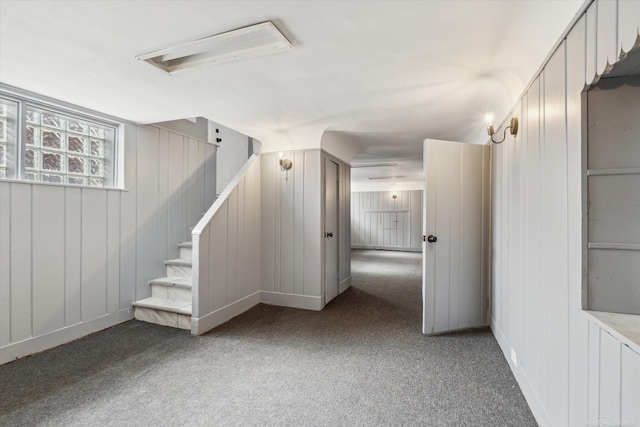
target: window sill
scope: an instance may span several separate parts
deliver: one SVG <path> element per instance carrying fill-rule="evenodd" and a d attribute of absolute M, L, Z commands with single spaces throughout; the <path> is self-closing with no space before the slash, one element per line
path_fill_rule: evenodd
<path fill-rule="evenodd" d="M 37 181 L 20 180 L 12 179 L 0 179 L 0 183 L 18 184 L 37 185 L 50 186 L 57 187 L 76 188 L 83 189 L 104 190 L 117 191 L 128 192 L 129 190 L 125 188 L 109 187 L 102 187 L 82 185 L 78 185 L 59 183 L 53 183 Z"/>
<path fill-rule="evenodd" d="M 616 338 L 636 352 L 640 354 L 640 315 L 626 314 L 608 312 L 588 311 L 583 311 L 596 323 Z"/>

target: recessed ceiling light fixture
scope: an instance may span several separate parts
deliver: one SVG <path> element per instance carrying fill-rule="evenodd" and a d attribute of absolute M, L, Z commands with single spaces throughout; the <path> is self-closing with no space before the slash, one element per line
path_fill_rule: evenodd
<path fill-rule="evenodd" d="M 389 162 L 385 163 L 381 163 L 367 164 L 356 165 L 352 165 L 351 168 L 358 168 L 377 167 L 383 167 L 388 166 L 393 167 L 397 166 L 397 163 Z"/>
<path fill-rule="evenodd" d="M 369 180 L 376 180 L 393 179 L 398 179 L 407 177 L 399 175 L 397 176 L 389 176 L 373 177 L 369 177 Z"/>
<path fill-rule="evenodd" d="M 293 46 L 271 21 L 265 22 L 190 41 L 171 46 L 144 54 L 136 56 L 137 59 L 142 60 L 170 74 L 192 68 L 214 63 L 219 63 L 237 59 L 255 57 L 288 49 Z"/>

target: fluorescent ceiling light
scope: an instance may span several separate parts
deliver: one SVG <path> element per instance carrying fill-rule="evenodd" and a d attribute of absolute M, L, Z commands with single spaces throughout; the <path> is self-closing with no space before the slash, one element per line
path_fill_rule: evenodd
<path fill-rule="evenodd" d="M 382 163 L 368 164 L 356 165 L 352 165 L 351 168 L 358 168 L 377 167 L 383 167 L 388 166 L 393 167 L 397 166 L 397 163 L 387 162 L 389 163 Z"/>
<path fill-rule="evenodd" d="M 406 176 L 402 176 L 400 175 L 398 176 L 389 176 L 373 177 L 369 177 L 369 180 L 376 180 L 381 179 L 379 180 L 388 179 L 395 179 L 406 178 Z"/>
<path fill-rule="evenodd" d="M 254 57 L 289 49 L 293 46 L 271 21 L 265 22 L 183 43 L 136 56 L 137 59 L 142 60 L 170 74 L 187 69 L 214 63 L 219 63 L 237 59 Z"/>

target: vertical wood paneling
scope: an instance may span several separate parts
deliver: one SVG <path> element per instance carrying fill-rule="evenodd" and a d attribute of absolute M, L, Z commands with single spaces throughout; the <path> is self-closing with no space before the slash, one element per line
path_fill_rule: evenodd
<path fill-rule="evenodd" d="M 279 254 L 282 260 L 287 261 L 280 263 L 280 292 L 287 293 L 293 293 L 294 289 L 294 266 L 292 261 L 294 257 L 295 230 L 294 225 L 294 187 L 296 182 L 297 174 L 289 172 L 289 179 L 279 179 L 280 209 L 280 214 L 279 218 L 280 224 L 280 249 Z M 291 153 L 287 155 L 291 158 Z"/>
<path fill-rule="evenodd" d="M 282 204 L 282 194 L 280 181 L 283 180 L 282 173 L 279 169 L 279 166 L 275 166 L 275 172 L 272 177 L 273 182 L 272 183 L 274 190 L 274 211 L 275 217 L 271 220 L 275 222 L 274 245 L 274 249 L 276 260 L 274 267 L 274 289 L 277 293 L 281 291 L 281 275 L 282 261 L 281 250 L 282 232 L 283 234 L 281 219 L 280 221 L 282 209 L 281 202 Z M 273 165 L 277 165 L 274 155 Z"/>
<path fill-rule="evenodd" d="M 210 300 L 209 304 L 210 310 L 215 310 L 224 307 L 227 302 L 228 272 L 228 254 L 227 243 L 229 240 L 229 233 L 228 220 L 230 217 L 227 209 L 229 205 L 226 201 L 216 214 L 211 224 L 210 228 L 209 247 L 209 262 L 211 266 L 209 273 L 210 288 L 209 295 Z"/>
<path fill-rule="evenodd" d="M 225 303 L 229 303 L 236 300 L 238 296 L 238 243 L 238 218 L 240 213 L 238 210 L 238 188 L 234 188 L 226 202 L 228 211 L 227 226 L 227 240 L 219 247 L 223 250 L 226 245 L 227 251 L 227 256 L 226 260 L 227 270 L 227 287 Z M 216 233 L 219 232 L 216 228 Z"/>
<path fill-rule="evenodd" d="M 410 192 L 410 225 L 409 229 L 410 237 L 410 246 L 416 248 L 420 248 L 422 243 L 421 239 L 422 231 L 421 223 L 422 213 L 422 191 L 418 190 Z"/>
<path fill-rule="evenodd" d="M 587 376 L 588 368 L 585 354 L 588 344 L 588 325 L 580 315 L 582 286 L 582 202 L 580 189 L 582 184 L 581 92 L 585 81 L 585 38 L 586 18 L 582 17 L 567 38 L 566 46 L 567 50 L 567 197 L 568 232 L 569 338 L 574 342 L 569 348 L 569 425 L 587 425 Z"/>
<path fill-rule="evenodd" d="M 636 0 L 618 0 L 618 45 L 621 50 L 626 53 L 630 51 L 634 47 L 640 33 L 640 30 L 638 17 L 640 17 L 640 2 Z"/>
<path fill-rule="evenodd" d="M 618 11 L 618 0 L 597 0 L 597 46 L 596 50 L 597 54 L 597 71 L 600 75 L 608 70 L 608 66 L 614 64 L 618 59 L 617 27 Z"/>
<path fill-rule="evenodd" d="M 481 290 L 481 320 L 482 324 L 491 324 L 490 314 L 491 294 L 491 280 L 492 268 L 491 264 L 492 260 L 492 253 L 490 245 L 492 240 L 491 233 L 491 219 L 492 203 L 485 203 L 482 212 L 482 222 L 483 234 L 482 241 L 490 243 L 482 248 L 482 279 L 485 284 Z M 483 152 L 483 197 L 487 200 L 491 201 L 493 197 L 492 190 L 492 179 L 491 175 L 492 165 L 492 157 L 491 148 L 487 147 Z"/>
<path fill-rule="evenodd" d="M 261 213 L 261 275 L 262 289 L 266 291 L 275 291 L 275 272 L 276 256 L 274 244 L 275 240 L 275 220 L 276 216 L 275 205 L 275 186 L 269 184 L 273 182 L 276 171 L 275 154 L 261 155 Z"/>
<path fill-rule="evenodd" d="M 124 143 L 124 158 L 125 180 L 124 184 L 126 189 L 121 195 L 121 232 L 120 239 L 121 243 L 120 260 L 120 310 L 130 306 L 135 299 L 137 273 L 136 269 L 137 251 L 137 212 L 136 208 L 137 186 L 137 130 L 132 126 L 126 126 L 125 131 L 126 139 Z"/>
<path fill-rule="evenodd" d="M 120 297 L 119 293 L 120 267 L 120 249 L 121 245 L 120 240 L 120 191 L 108 191 L 107 194 L 107 291 L 107 313 L 115 313 L 119 308 Z"/>
<path fill-rule="evenodd" d="M 183 237 L 182 233 L 183 227 L 183 222 L 187 220 L 183 215 L 183 185 L 184 145 L 184 137 L 173 133 L 169 133 L 169 158 L 168 183 L 168 242 L 183 242 Z M 178 249 L 171 244 L 168 249 L 170 258 L 178 257 Z"/>
<path fill-rule="evenodd" d="M 545 326 L 544 334 L 546 355 L 544 364 L 545 374 L 545 389 L 544 394 L 547 405 L 547 410 L 553 420 L 563 424 L 568 423 L 568 379 L 566 375 L 566 365 L 568 358 L 568 322 L 567 309 L 568 305 L 567 236 L 567 185 L 556 185 L 567 180 L 566 139 L 566 130 L 565 43 L 563 43 L 549 61 L 545 70 L 544 91 L 544 160 L 545 170 L 544 179 L 545 197 L 543 201 L 545 208 L 544 218 L 545 228 L 544 288 Z"/>
<path fill-rule="evenodd" d="M 300 166 L 304 164 L 304 152 L 296 152 L 294 155 L 294 165 L 298 165 L 298 167 L 294 167 L 292 173 L 294 180 L 293 184 L 294 188 L 293 236 L 294 242 L 294 257 L 293 292 L 300 295 L 304 293 L 304 257 L 305 253 L 304 216 L 304 207 L 305 203 L 304 194 L 304 169 Z"/>
<path fill-rule="evenodd" d="M 249 228 L 250 232 L 247 233 L 248 245 L 251 251 L 250 266 L 251 271 L 250 282 L 252 284 L 251 291 L 256 292 L 260 290 L 261 280 L 261 267 L 260 263 L 261 253 L 261 233 L 260 229 L 261 219 L 261 201 L 260 197 L 261 191 L 260 187 L 261 165 L 257 160 L 255 164 L 249 171 L 248 185 L 246 185 L 247 211 L 250 215 L 247 216 L 250 224 Z"/>
<path fill-rule="evenodd" d="M 439 228 L 435 230 L 435 234 L 438 238 L 435 274 L 435 283 L 450 283 L 450 271 L 448 267 L 450 263 L 451 234 L 450 209 L 451 204 L 448 181 L 449 177 L 447 173 L 440 172 L 441 165 L 445 172 L 450 169 L 452 161 L 451 145 L 447 145 L 446 147 L 438 151 L 439 156 L 437 160 L 439 171 L 435 177 L 436 181 L 436 186 L 437 202 L 435 208 L 435 216 L 437 219 L 435 223 Z M 449 310 L 451 303 L 448 287 L 443 287 L 435 286 L 435 320 L 434 327 L 438 330 L 445 330 L 450 329 L 448 323 L 448 317 L 438 314 L 440 310 Z"/>
<path fill-rule="evenodd" d="M 449 289 L 449 329 L 455 329 L 460 327 L 460 297 L 465 298 L 465 290 L 460 283 L 461 271 L 462 266 L 468 267 L 464 261 L 471 261 L 460 258 L 462 254 L 462 243 L 461 241 L 463 233 L 472 232 L 464 227 L 463 220 L 461 213 L 462 209 L 456 209 L 457 206 L 469 201 L 468 196 L 463 188 L 458 200 L 450 200 L 449 218 L 451 226 L 449 236 L 447 239 L 450 243 L 449 250 L 454 259 L 460 259 L 460 263 L 449 267 L 450 272 Z M 456 144 L 451 147 L 451 157 L 449 162 L 450 172 L 449 178 L 451 188 L 461 188 L 462 184 L 463 163 L 465 162 L 462 153 L 462 148 L 460 144 Z"/>
<path fill-rule="evenodd" d="M 163 261 L 170 255 L 177 256 L 177 245 L 182 239 L 168 236 L 173 221 L 180 236 L 182 229 L 195 224 L 183 224 L 188 218 L 182 215 L 182 180 L 190 174 L 183 169 L 183 158 L 180 154 L 177 164 L 172 156 L 168 132 L 149 126 L 140 127 L 124 124 L 124 190 L 120 190 L 20 183 L 0 183 L 0 347 L 31 339 L 38 339 L 37 344 L 28 344 L 24 348 L 45 348 L 61 343 L 50 332 L 92 321 L 107 314 L 114 315 L 120 310 L 130 308 L 138 285 L 139 293 L 149 292 L 148 280 L 164 275 Z M 198 153 L 194 170 L 204 176 L 208 168 L 215 174 L 214 150 L 206 157 L 206 148 L 201 151 L 201 141 L 196 141 Z M 178 187 L 179 215 L 169 215 L 170 179 L 172 172 L 177 178 L 173 184 Z M 206 185 L 198 174 L 197 195 L 191 207 L 204 204 Z M 174 135 L 179 143 L 179 153 L 184 153 L 183 137 Z M 20 354 L 19 346 L 12 346 L 12 354 Z M 117 322 L 121 317 L 112 315 L 110 322 Z M 79 328 L 77 334 L 83 334 L 86 329 Z M 64 332 L 65 336 L 74 336 L 72 332 Z M 20 230 L 19 234 L 11 233 L 13 229 Z"/>
<path fill-rule="evenodd" d="M 192 227 L 199 221 L 201 212 L 198 208 L 198 200 L 199 196 L 198 192 L 199 146 L 198 140 L 191 138 L 187 138 L 188 152 L 188 167 L 187 172 L 188 179 L 186 180 L 188 192 L 187 197 L 187 201 L 188 223 L 186 223 L 185 240 L 190 240 Z"/>
<path fill-rule="evenodd" d="M 540 349 L 542 338 L 541 331 L 542 311 L 541 288 L 541 257 L 542 249 L 540 236 L 542 231 L 541 222 L 540 159 L 540 83 L 537 79 L 527 93 L 527 107 L 526 128 L 527 132 L 526 173 L 525 221 L 526 225 L 527 245 L 524 251 L 528 254 L 525 263 L 525 296 L 528 302 L 525 308 L 525 334 L 527 338 L 525 350 L 521 356 L 527 367 L 525 374 L 534 390 L 539 393 L 541 381 L 541 354 Z"/>
<path fill-rule="evenodd" d="M 31 184 L 11 184 L 10 204 L 11 214 L 10 218 L 12 230 L 20 230 L 20 238 L 12 238 L 11 247 L 11 342 L 18 342 L 31 337 L 32 333 L 32 236 Z"/>
<path fill-rule="evenodd" d="M 461 244 L 458 250 L 460 262 L 459 266 L 460 270 L 459 277 L 468 278 L 477 277 L 477 273 L 482 271 L 482 218 L 483 194 L 482 189 L 483 183 L 482 168 L 478 169 L 476 165 L 484 165 L 483 153 L 489 149 L 485 147 L 474 147 L 474 151 L 464 150 L 458 162 L 461 166 L 460 172 L 463 185 L 460 203 L 460 212 L 459 225 L 460 231 L 459 238 L 461 242 L 477 242 L 477 245 Z M 455 327 L 469 327 L 481 324 L 482 286 L 478 286 L 478 281 L 462 280 L 459 285 L 460 289 L 458 301 L 459 320 L 455 323 Z"/>
<path fill-rule="evenodd" d="M 615 425 L 620 425 L 620 415 L 621 365 L 620 342 L 607 333 L 602 330 L 601 335 L 600 350 L 600 390 L 599 388 L 600 399 L 599 420 L 602 424 Z"/>
<path fill-rule="evenodd" d="M 597 73 L 597 11 L 598 3 L 594 2 L 589 8 L 586 13 L 586 42 L 585 46 L 586 50 L 586 58 L 585 62 L 586 66 L 586 83 L 589 84 L 593 81 Z"/>
<path fill-rule="evenodd" d="M 247 264 L 246 266 L 247 253 L 245 220 L 249 214 L 246 210 L 245 201 L 245 180 L 242 180 L 237 187 L 237 211 L 238 215 L 237 230 L 237 242 L 238 240 L 236 259 L 237 257 L 237 287 L 238 291 L 237 298 L 241 298 L 248 295 L 247 289 L 246 276 Z"/>
<path fill-rule="evenodd" d="M 188 136 L 181 137 L 183 141 L 182 150 L 182 166 L 181 171 L 180 184 L 182 195 L 182 215 L 183 221 L 181 224 L 180 236 L 181 234 L 181 241 L 186 241 L 188 240 L 190 224 L 189 223 L 190 216 L 189 215 L 189 176 L 190 171 L 189 164 L 190 142 Z"/>
<path fill-rule="evenodd" d="M 205 207 L 204 212 L 213 203 L 216 197 L 216 152 L 217 148 L 212 144 L 205 144 L 206 163 L 204 180 L 205 182 Z"/>
<path fill-rule="evenodd" d="M 512 348 L 516 349 L 518 355 L 522 352 L 523 324 L 523 317 L 519 314 L 523 311 L 522 299 L 523 290 L 522 281 L 523 262 L 522 247 L 522 197 L 523 153 L 521 137 L 517 136 L 509 140 L 512 149 L 511 182 L 511 193 L 509 197 L 510 221 L 510 230 L 508 234 L 510 240 L 511 272 L 509 280 L 511 284 L 509 305 L 510 317 L 514 320 L 511 329 Z M 521 116 L 522 109 L 519 104 L 511 115 Z"/>
<path fill-rule="evenodd" d="M 600 350 L 601 346 L 600 335 L 600 330 L 593 322 L 589 322 L 588 341 L 588 410 L 587 415 L 588 423 L 597 425 L 600 415 L 599 411 L 600 407 Z"/>
<path fill-rule="evenodd" d="M 350 204 L 350 218 L 346 218 L 345 225 L 350 223 L 351 227 L 344 232 L 351 236 L 350 244 L 354 246 L 370 247 L 372 248 L 385 246 L 389 249 L 406 248 L 417 250 L 421 249 L 422 190 L 417 190 L 397 192 L 398 198 L 394 201 L 391 196 L 393 192 L 352 192 L 351 197 L 342 202 Z M 348 174 L 347 166 L 341 166 L 341 173 Z M 386 210 L 390 210 L 390 214 L 381 212 L 369 212 L 373 210 Z M 392 233 L 387 227 L 394 228 L 394 224 L 397 231 Z M 349 185 L 348 177 L 345 184 Z M 398 220 L 397 224 L 392 221 Z"/>
<path fill-rule="evenodd" d="M 197 214 L 196 221 L 191 225 L 193 226 L 198 222 L 208 208 L 212 204 L 212 200 L 208 200 L 204 197 L 206 184 L 205 185 L 206 167 L 206 146 L 210 144 L 200 141 L 196 141 L 198 148 L 198 156 L 196 176 L 197 185 L 196 209 Z"/>
<path fill-rule="evenodd" d="M 32 219 L 33 229 L 32 242 L 33 266 L 32 270 L 33 308 L 33 335 L 41 335 L 62 328 L 65 320 L 65 267 L 64 252 L 65 223 L 64 188 L 58 187 L 34 186 L 33 191 L 33 215 Z"/>
<path fill-rule="evenodd" d="M 210 223 L 205 226 L 200 235 L 194 236 L 192 241 L 193 245 L 193 261 L 197 259 L 199 268 L 194 267 L 193 271 L 192 304 L 192 317 L 198 318 L 207 313 L 211 312 L 211 299 L 210 294 L 213 287 L 213 282 L 210 275 L 212 268 L 210 254 L 211 239 L 210 232 L 212 225 Z M 197 258 L 195 257 L 197 251 Z"/>
<path fill-rule="evenodd" d="M 502 150 L 500 146 L 492 145 L 492 170 L 495 174 L 495 178 L 492 180 L 493 186 L 492 191 L 494 198 L 492 201 L 492 228 L 493 232 L 492 243 L 492 252 L 496 254 L 502 254 L 501 258 L 495 257 L 492 258 L 492 287 L 491 291 L 492 303 L 492 320 L 497 324 L 502 326 L 500 301 L 499 297 L 503 287 L 502 276 L 502 266 L 506 253 L 502 249 L 501 241 L 502 239 L 502 214 L 501 203 L 504 198 L 501 190 L 503 173 L 502 162 Z"/>
<path fill-rule="evenodd" d="M 10 220 L 11 214 L 10 203 L 4 202 L 10 200 L 11 184 L 9 183 L 0 182 L 0 200 L 4 201 L 0 205 L 0 347 L 7 345 L 11 342 L 11 261 L 10 244 L 11 246 L 11 224 Z"/>
<path fill-rule="evenodd" d="M 511 148 L 493 147 L 493 235 L 494 245 L 492 313 L 494 325 L 501 332 L 503 352 L 521 346 L 516 369 L 522 378 L 523 390 L 541 425 L 630 425 L 638 423 L 638 372 L 638 364 L 626 369 L 627 358 L 637 361 L 637 355 L 582 314 L 582 221 L 582 127 L 583 114 L 581 100 L 585 82 L 589 83 L 615 61 L 620 50 L 628 50 L 638 37 L 640 2 L 597 0 L 590 5 L 584 16 L 579 19 L 522 99 L 522 144 Z M 518 264 L 517 239 L 519 233 L 522 238 L 523 275 L 520 280 L 514 267 Z M 517 202 L 517 180 L 521 170 L 522 205 L 520 223 Z M 520 298 L 515 297 L 519 282 L 523 285 Z M 521 310 L 512 301 L 523 301 Z M 522 333 L 518 332 L 520 321 L 523 327 Z"/>
<path fill-rule="evenodd" d="M 429 191 L 424 194 L 425 200 L 424 207 L 425 211 L 423 227 L 425 235 L 437 233 L 437 231 L 431 228 L 436 219 L 436 200 L 437 192 L 436 179 L 438 171 L 439 160 L 432 163 L 436 166 L 428 169 L 426 166 L 431 160 L 431 156 L 436 156 L 431 145 L 425 145 L 423 153 L 424 158 L 423 162 L 425 173 L 425 189 L 434 186 L 436 191 Z M 423 318 L 424 320 L 423 333 L 432 333 L 434 329 L 435 321 L 436 299 L 434 293 L 426 292 L 423 296 Z M 435 286 L 436 275 L 434 269 L 428 270 L 425 265 L 435 265 L 436 253 L 434 244 L 426 243 L 423 250 L 423 282 L 433 284 L 430 286 Z"/>
<path fill-rule="evenodd" d="M 170 250 L 170 246 L 176 246 L 169 244 L 169 205 L 168 201 L 169 175 L 169 132 L 164 129 L 160 129 L 159 133 L 158 148 L 158 223 L 158 257 L 159 267 L 161 270 L 163 260 L 175 258 L 175 256 L 169 256 Z M 173 255 L 176 251 L 171 251 Z"/>
<path fill-rule="evenodd" d="M 107 195 L 105 190 L 82 188 L 82 234 L 81 243 L 82 247 L 81 294 L 81 321 L 87 321 L 106 314 L 107 310 L 107 212 Z"/>
<path fill-rule="evenodd" d="M 622 425 L 631 425 L 633 424 L 640 425 L 640 405 L 638 405 L 638 401 L 640 394 L 640 354 L 635 352 L 625 345 L 621 346 L 621 369 L 620 376 L 621 380 L 620 395 L 620 402 L 621 406 L 620 415 L 620 421 Z"/>
<path fill-rule="evenodd" d="M 159 227 L 158 204 L 158 185 L 157 178 L 153 179 L 150 177 L 157 177 L 159 172 L 159 154 L 158 147 L 159 129 L 150 127 L 140 127 L 138 131 L 138 153 L 145 153 L 144 157 L 138 154 L 137 161 L 137 252 L 136 263 L 137 267 L 136 290 L 136 299 L 141 299 L 150 296 L 149 280 L 163 275 L 163 271 L 158 264 L 158 231 Z"/>
<path fill-rule="evenodd" d="M 304 205 L 305 229 L 305 248 L 306 250 L 304 262 L 304 295 L 317 296 L 321 296 L 322 284 L 324 279 L 323 272 L 323 263 L 317 261 L 322 260 L 323 249 L 322 226 L 321 193 L 318 189 L 322 188 L 321 183 L 322 174 L 321 171 L 321 155 L 320 151 L 305 152 L 304 165 L 304 183 L 305 201 Z"/>
<path fill-rule="evenodd" d="M 81 277 L 82 263 L 77 261 L 82 260 L 82 242 L 81 238 L 82 230 L 82 190 L 79 188 L 67 187 L 65 190 L 65 326 L 77 324 L 81 321 Z"/>

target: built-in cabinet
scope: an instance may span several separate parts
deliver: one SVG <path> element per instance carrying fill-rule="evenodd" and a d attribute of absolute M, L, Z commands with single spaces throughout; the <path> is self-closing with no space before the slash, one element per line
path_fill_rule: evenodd
<path fill-rule="evenodd" d="M 377 249 L 419 251 L 421 246 L 422 190 L 413 190 L 411 191 L 403 191 L 355 192 L 351 193 L 351 247 L 361 249 Z"/>
<path fill-rule="evenodd" d="M 640 214 L 640 125 L 640 76 L 603 79 L 594 87 L 585 93 L 587 130 L 584 151 L 586 166 L 584 171 L 585 187 L 584 207 L 587 217 L 585 232 L 585 259 L 587 266 L 586 285 L 584 289 L 587 309 L 592 310 L 640 315 Z M 640 68 L 640 53 L 636 53 L 635 57 Z"/>

